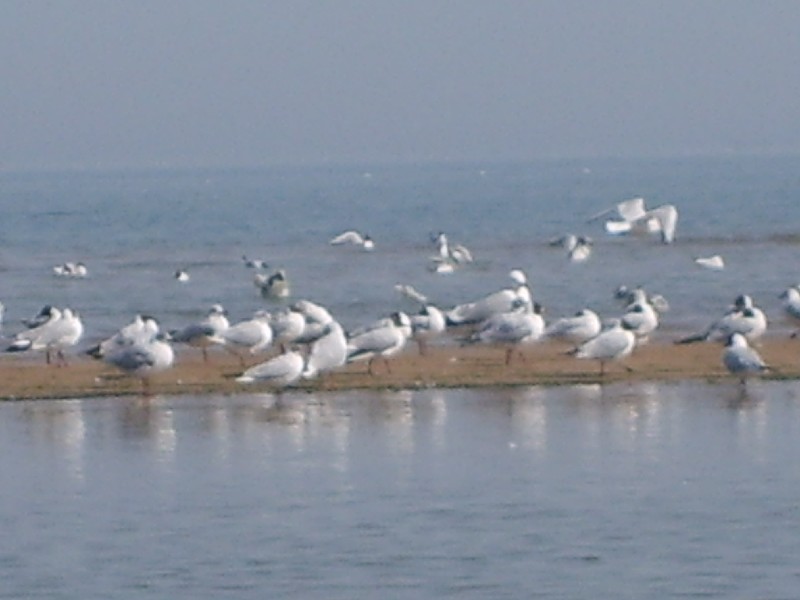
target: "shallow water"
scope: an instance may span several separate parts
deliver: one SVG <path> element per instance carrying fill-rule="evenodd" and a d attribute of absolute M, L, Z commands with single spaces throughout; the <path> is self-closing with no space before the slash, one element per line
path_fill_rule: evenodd
<path fill-rule="evenodd" d="M 394 283 L 410 283 L 444 308 L 474 299 L 509 284 L 508 270 L 520 267 L 529 273 L 536 299 L 545 306 L 550 319 L 590 306 L 605 317 L 620 314 L 611 292 L 620 284 L 639 285 L 668 297 L 673 309 L 661 319 L 666 335 L 706 325 L 741 293 L 750 293 L 778 326 L 782 325 L 778 293 L 798 281 L 800 158 L 696 158 L 661 160 L 544 161 L 514 164 L 299 168 L 246 170 L 138 171 L 49 173 L 0 173 L 1 299 L 7 307 L 5 334 L 12 334 L 44 304 L 70 305 L 84 316 L 87 342 L 107 336 L 140 311 L 158 317 L 166 329 L 180 327 L 202 316 L 212 303 L 221 302 L 236 321 L 265 306 L 240 258 L 244 253 L 287 269 L 296 298 L 305 297 L 323 304 L 349 329 L 399 309 L 416 310 L 393 290 Z M 681 210 L 676 244 L 667 248 L 654 239 L 611 238 L 603 233 L 601 222 L 586 223 L 588 216 L 634 196 L 644 196 L 649 207 L 671 202 Z M 440 230 L 471 248 L 477 263 L 448 277 L 429 273 L 430 235 Z M 547 241 L 568 232 L 591 235 L 596 243 L 592 258 L 584 265 L 568 265 L 563 251 L 548 247 Z M 350 227 L 370 233 L 378 243 L 372 254 L 327 245 L 333 236 Z M 52 265 L 83 259 L 91 272 L 88 280 L 68 281 L 53 278 Z M 693 257 L 722 253 L 729 267 L 718 274 L 697 268 Z M 193 280 L 182 286 L 171 277 L 177 268 L 187 268 Z"/>
<path fill-rule="evenodd" d="M 686 383 L 440 391 L 286 394 L 278 411 L 271 395 L 156 398 L 149 402 L 126 398 L 0 403 L 1 524 L 0 551 L 0 598 L 139 598 L 145 595 L 188 598 L 428 598 L 433 597 L 490 598 L 795 598 L 800 577 L 795 558 L 800 552 L 800 473 L 793 460 L 800 450 L 800 386 L 784 382 L 752 382 L 744 392 L 735 384 Z"/>

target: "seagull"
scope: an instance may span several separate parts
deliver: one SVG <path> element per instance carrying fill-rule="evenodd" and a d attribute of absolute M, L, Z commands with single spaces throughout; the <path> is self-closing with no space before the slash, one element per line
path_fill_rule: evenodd
<path fill-rule="evenodd" d="M 313 378 L 339 368 L 345 364 L 347 359 L 347 341 L 344 331 L 338 321 L 332 320 L 326 325 L 324 333 L 311 344 L 302 377 L 308 379 Z"/>
<path fill-rule="evenodd" d="M 660 314 L 666 313 L 670 310 L 670 306 L 665 297 L 660 294 L 648 294 L 641 286 L 631 289 L 625 285 L 621 285 L 614 291 L 614 297 L 622 302 L 623 307 L 627 309 L 638 302 L 647 302 Z"/>
<path fill-rule="evenodd" d="M 81 262 L 73 263 L 75 262 L 67 262 L 53 267 L 53 271 L 56 276 L 68 278 L 84 278 L 88 276 L 88 270 L 85 264 Z"/>
<path fill-rule="evenodd" d="M 509 312 L 517 306 L 516 300 L 531 301 L 531 296 L 526 275 L 520 269 L 514 269 L 509 274 L 514 286 L 493 293 L 477 301 L 457 306 L 445 313 L 448 325 L 452 326 L 470 324 L 476 324 L 484 321 L 494 314 Z"/>
<path fill-rule="evenodd" d="M 792 323 L 796 325 L 800 324 L 800 286 L 791 286 L 784 291 L 779 297 L 782 301 L 782 305 L 785 315 Z M 797 330 L 791 334 L 792 338 L 797 337 L 799 330 Z"/>
<path fill-rule="evenodd" d="M 182 329 L 170 332 L 171 339 L 179 343 L 201 348 L 204 362 L 208 362 L 207 348 L 212 345 L 225 343 L 223 334 L 229 327 L 226 310 L 219 304 L 213 304 L 205 319 L 201 321 L 187 326 Z"/>
<path fill-rule="evenodd" d="M 427 354 L 427 345 L 429 341 L 441 335 L 446 330 L 446 318 L 440 309 L 433 305 L 429 304 L 423 307 L 418 315 L 410 316 L 412 332 L 412 338 L 417 342 L 420 356 Z"/>
<path fill-rule="evenodd" d="M 261 270 L 265 270 L 269 268 L 269 266 L 266 261 L 258 259 L 249 259 L 246 255 L 242 255 L 242 259 L 244 266 L 248 268 Z"/>
<path fill-rule="evenodd" d="M 614 319 L 608 328 L 595 337 L 585 342 L 569 353 L 580 359 L 591 359 L 600 361 L 600 377 L 604 376 L 606 362 L 613 360 L 620 360 L 630 355 L 636 345 L 636 339 L 634 333 L 628 330 L 622 321 L 618 319 Z M 628 366 L 624 367 L 630 371 Z"/>
<path fill-rule="evenodd" d="M 279 268 L 276 272 L 269 276 L 257 273 L 254 278 L 254 284 L 260 291 L 262 297 L 266 299 L 279 299 L 288 297 L 290 294 L 290 288 L 288 279 L 285 270 Z"/>
<path fill-rule="evenodd" d="M 746 378 L 752 374 L 760 374 L 769 369 L 757 351 L 750 347 L 745 336 L 740 333 L 734 333 L 729 336 L 724 352 L 723 350 L 722 361 L 727 370 L 732 374 L 740 376 L 740 381 L 742 385 L 746 385 Z"/>
<path fill-rule="evenodd" d="M 304 368 L 305 361 L 303 355 L 298 351 L 286 351 L 264 362 L 249 368 L 235 380 L 240 383 L 266 382 L 283 389 L 300 379 Z"/>
<path fill-rule="evenodd" d="M 270 323 L 273 331 L 273 343 L 280 346 L 282 351 L 286 351 L 287 345 L 295 342 L 304 332 L 306 321 L 305 316 L 297 305 L 293 305 L 273 315 Z"/>
<path fill-rule="evenodd" d="M 273 332 L 270 324 L 271 316 L 268 312 L 261 310 L 255 313 L 252 318 L 238 322 L 224 330 L 221 335 L 225 347 L 238 357 L 242 366 L 244 366 L 244 356 L 239 352 L 242 351 L 254 355 L 269 348 L 273 340 Z"/>
<path fill-rule="evenodd" d="M 347 244 L 361 247 L 364 251 L 370 251 L 374 249 L 375 245 L 373 240 L 369 235 L 361 233 L 355 230 L 348 230 L 336 236 L 329 241 L 330 245 L 343 245 Z"/>
<path fill-rule="evenodd" d="M 646 298 L 643 300 L 639 300 L 628 306 L 625 313 L 621 319 L 623 326 L 634 333 L 639 344 L 646 343 L 650 334 L 659 326 L 659 320 L 657 312 Z"/>
<path fill-rule="evenodd" d="M 452 273 L 457 266 L 473 262 L 473 254 L 462 244 L 450 245 L 445 232 L 441 232 L 431 237 L 437 249 L 437 254 L 430 259 L 432 264 L 431 270 L 438 273 Z"/>
<path fill-rule="evenodd" d="M 133 321 L 121 328 L 113 335 L 88 349 L 85 353 L 97 359 L 100 359 L 124 347 L 129 346 L 137 342 L 154 338 L 159 333 L 159 325 L 156 319 L 150 316 L 144 315 L 136 315 Z"/>
<path fill-rule="evenodd" d="M 724 270 L 725 266 L 723 258 L 719 255 L 715 255 L 708 257 L 698 257 L 694 259 L 695 264 L 696 264 L 700 267 L 710 270 L 719 271 Z"/>
<path fill-rule="evenodd" d="M 61 310 L 51 306 L 49 320 L 36 327 L 25 330 L 17 334 L 6 351 L 11 352 L 31 351 L 45 350 L 47 364 L 51 364 L 51 352 L 56 351 L 57 366 L 67 366 L 64 350 L 68 347 L 75 346 L 82 336 L 84 329 L 80 316 L 69 308 Z"/>
<path fill-rule="evenodd" d="M 718 340 L 727 339 L 734 333 L 740 333 L 750 342 L 754 342 L 762 337 L 766 330 L 768 323 L 764 312 L 753 304 L 752 298 L 747 295 L 740 295 L 735 299 L 734 303 L 722 317 L 714 322 L 702 332 L 680 339 L 675 343 L 684 344 L 710 340 Z"/>
<path fill-rule="evenodd" d="M 158 333 L 151 336 L 143 336 L 128 344 L 116 347 L 106 355 L 103 356 L 103 360 L 130 375 L 141 378 L 143 389 L 143 395 L 149 395 L 150 381 L 151 376 L 169 369 L 174 363 L 174 351 L 169 342 L 169 335 L 164 333 Z"/>
<path fill-rule="evenodd" d="M 598 335 L 602 329 L 602 325 L 600 319 L 596 313 L 589 309 L 584 309 L 577 312 L 574 316 L 562 318 L 553 323 L 545 329 L 544 336 L 548 338 L 554 338 L 563 340 L 576 345 L 579 345 Z"/>
<path fill-rule="evenodd" d="M 543 309 L 539 303 L 534 303 L 519 299 L 513 311 L 493 315 L 484 321 L 478 330 L 469 338 L 469 342 L 506 346 L 505 364 L 510 365 L 513 351 L 518 345 L 538 341 L 544 333 L 545 325 L 542 315 Z"/>
<path fill-rule="evenodd" d="M 60 311 L 52 306 L 50 305 L 44 305 L 37 314 L 30 318 L 22 319 L 22 323 L 29 329 L 35 328 L 53 319 L 56 315 L 60 317 Z"/>
<path fill-rule="evenodd" d="M 570 262 L 577 263 L 585 262 L 591 256 L 592 250 L 593 242 L 590 238 L 583 236 L 579 236 L 576 240 L 575 244 L 571 247 L 568 250 L 567 256 Z"/>
<path fill-rule="evenodd" d="M 180 269 L 175 271 L 174 277 L 178 282 L 182 283 L 186 283 L 190 281 L 190 275 L 186 270 Z"/>
<path fill-rule="evenodd" d="M 645 207 L 645 202 L 643 198 L 635 198 L 618 203 L 615 207 L 603 211 L 591 217 L 588 222 L 594 221 L 612 212 L 616 211 L 620 218 L 619 220 L 609 220 L 605 222 L 605 228 L 608 234 L 617 235 L 628 233 L 643 234 L 660 234 L 663 244 L 671 244 L 674 240 L 678 216 L 678 212 L 674 205 L 665 204 L 648 211 Z"/>
<path fill-rule="evenodd" d="M 368 371 L 370 375 L 374 375 L 373 364 L 377 358 L 382 358 L 386 367 L 387 372 L 392 373 L 388 358 L 400 352 L 404 347 L 411 334 L 411 322 L 408 316 L 402 312 L 394 312 L 390 317 L 388 321 L 384 321 L 378 326 L 367 330 L 347 340 L 347 363 L 362 360 L 368 360 Z"/>
<path fill-rule="evenodd" d="M 393 287 L 398 293 L 411 300 L 423 305 L 427 303 L 428 299 L 425 295 L 421 293 L 412 286 L 407 284 L 397 284 Z"/>

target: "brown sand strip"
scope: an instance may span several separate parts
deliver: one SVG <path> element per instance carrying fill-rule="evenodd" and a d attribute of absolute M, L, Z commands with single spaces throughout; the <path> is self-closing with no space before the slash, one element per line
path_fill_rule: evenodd
<path fill-rule="evenodd" d="M 365 363 L 352 364 L 319 380 L 301 382 L 294 388 L 305 390 L 384 389 L 412 389 L 416 388 L 536 385 L 554 385 L 629 380 L 731 379 L 721 364 L 722 345 L 715 343 L 702 343 L 680 346 L 665 342 L 648 344 L 638 349 L 624 362 L 635 371 L 629 374 L 621 365 L 610 363 L 602 380 L 599 376 L 599 365 L 596 361 L 579 360 L 565 354 L 567 346 L 555 343 L 546 343 L 525 348 L 523 361 L 516 356 L 511 365 L 504 365 L 505 351 L 501 348 L 471 346 L 462 348 L 452 345 L 432 347 L 427 356 L 420 356 L 412 346 L 390 361 L 391 373 L 379 361 L 375 366 L 376 376 L 368 375 Z M 0 358 L 0 399 L 73 398 L 142 394 L 141 383 L 100 362 L 75 356 L 68 367 L 46 366 L 42 355 L 7 355 Z M 270 386 L 258 384 L 244 385 L 233 380 L 242 370 L 237 360 L 223 351 L 211 352 L 209 364 L 203 364 L 197 351 L 180 348 L 175 367 L 153 378 L 150 390 L 152 394 L 228 394 L 268 390 Z M 758 348 L 766 362 L 778 370 L 766 376 L 773 379 L 800 379 L 800 340 L 770 339 Z M 269 354 L 251 360 L 251 365 L 266 360 Z"/>

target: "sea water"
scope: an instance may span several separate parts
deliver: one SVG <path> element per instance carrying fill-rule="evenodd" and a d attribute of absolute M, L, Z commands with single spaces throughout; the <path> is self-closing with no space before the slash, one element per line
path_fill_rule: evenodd
<path fill-rule="evenodd" d="M 749 598 L 794 599 L 800 582 L 800 473 L 795 458 L 800 450 L 800 388 L 793 382 L 753 382 L 745 390 L 733 384 L 643 383 L 490 389 L 286 394 L 277 410 L 272 395 L 138 398 L 11 402 L 0 404 L 0 599 L 115 598 L 409 598 Z"/>
<path fill-rule="evenodd" d="M 417 310 L 393 289 L 396 283 L 411 284 L 442 308 L 469 301 L 509 285 L 508 271 L 520 267 L 530 276 L 534 298 L 544 305 L 550 320 L 590 306 L 604 317 L 620 315 L 612 293 L 618 285 L 638 286 L 667 297 L 672 309 L 661 318 L 663 332 L 701 328 L 727 307 L 738 294 L 747 293 L 766 311 L 774 326 L 781 327 L 780 292 L 799 280 L 796 264 L 800 250 L 800 157 L 699 159 L 542 161 L 530 163 L 233 169 L 0 174 L 0 299 L 6 306 L 4 333 L 9 336 L 22 327 L 19 322 L 47 304 L 73 307 L 84 319 L 87 341 L 105 337 L 140 312 L 156 316 L 166 329 L 179 327 L 202 317 L 212 303 L 222 303 L 233 320 L 248 318 L 256 309 L 281 307 L 261 298 L 241 255 L 267 260 L 272 269 L 284 268 L 292 284 L 292 299 L 307 298 L 322 304 L 349 329 L 399 309 Z M 676 243 L 666 247 L 656 238 L 609 237 L 603 230 L 603 219 L 590 223 L 587 218 L 623 200 L 643 196 L 649 208 L 669 202 L 679 209 Z M 431 273 L 432 235 L 440 231 L 471 249 L 476 262 L 449 275 Z M 567 233 L 591 236 L 595 249 L 587 263 L 570 265 L 563 250 L 549 247 L 549 240 Z M 332 237 L 349 228 L 371 234 L 377 247 L 372 253 L 327 244 Z M 90 273 L 83 281 L 55 278 L 52 267 L 66 261 L 83 261 Z M 698 268 L 693 258 L 720 253 L 728 267 L 719 273 Z M 183 285 L 172 277 L 177 269 L 187 269 L 192 279 Z"/>

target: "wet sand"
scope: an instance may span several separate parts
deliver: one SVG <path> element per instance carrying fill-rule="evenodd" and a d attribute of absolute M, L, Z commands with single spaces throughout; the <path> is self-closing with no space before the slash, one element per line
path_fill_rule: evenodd
<path fill-rule="evenodd" d="M 390 359 L 391 373 L 380 360 L 374 364 L 375 375 L 368 374 L 366 363 L 355 363 L 317 380 L 299 382 L 292 387 L 299 390 L 406 389 L 433 387 L 458 387 L 573 384 L 634 380 L 668 381 L 686 379 L 735 380 L 721 365 L 722 344 L 712 343 L 677 345 L 667 342 L 653 342 L 638 348 L 623 363 L 634 370 L 630 373 L 619 363 L 608 363 L 602 379 L 597 361 L 576 359 L 566 354 L 568 346 L 553 342 L 524 348 L 524 360 L 516 355 L 510 365 L 505 365 L 505 351 L 501 348 L 472 346 L 463 348 L 452 345 L 431 347 L 426 356 L 420 356 L 415 346 L 409 346 L 403 354 Z M 73 398 L 142 394 L 142 383 L 101 362 L 85 357 L 70 357 L 69 367 L 45 365 L 43 354 L 3 356 L 0 360 L 0 399 Z M 154 395 L 177 394 L 234 394 L 275 389 L 266 384 L 241 384 L 233 381 L 243 370 L 237 358 L 222 350 L 211 350 L 208 364 L 203 362 L 199 351 L 188 348 L 178 348 L 175 367 L 152 378 L 149 392 Z M 777 338 L 764 341 L 758 349 L 766 362 L 777 370 L 762 377 L 776 379 L 800 379 L 800 340 Z M 248 359 L 249 366 L 266 360 L 270 354 Z"/>

